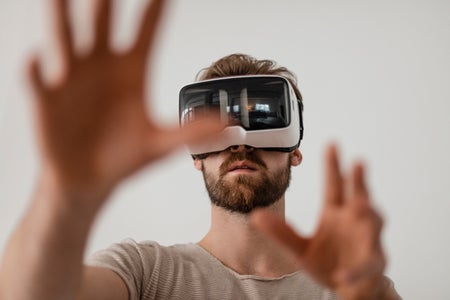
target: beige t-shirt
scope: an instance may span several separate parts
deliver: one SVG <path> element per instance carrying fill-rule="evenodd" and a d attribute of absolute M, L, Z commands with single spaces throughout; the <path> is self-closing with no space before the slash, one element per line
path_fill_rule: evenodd
<path fill-rule="evenodd" d="M 268 279 L 252 275 L 242 275 L 225 266 L 217 259 L 197 244 L 183 244 L 166 247 L 150 241 L 138 243 L 132 240 L 126 240 L 107 249 L 99 251 L 88 259 L 87 264 L 111 269 L 121 276 L 128 287 L 130 300 L 167 299 L 228 299 L 232 300 L 243 299 L 261 299 L 332 300 L 337 298 L 332 292 L 324 288 L 315 282 L 305 273 L 300 271 L 277 278 Z"/>

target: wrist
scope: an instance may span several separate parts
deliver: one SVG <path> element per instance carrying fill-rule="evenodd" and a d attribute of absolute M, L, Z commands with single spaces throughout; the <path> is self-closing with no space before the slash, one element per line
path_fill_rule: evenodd
<path fill-rule="evenodd" d="M 59 176 L 49 168 L 42 170 L 38 177 L 35 194 L 38 202 L 44 207 L 56 213 L 64 215 L 80 215 L 86 218 L 94 218 L 96 214 L 108 197 L 111 191 L 107 188 L 95 184 L 81 183 L 76 181 L 68 180 Z"/>

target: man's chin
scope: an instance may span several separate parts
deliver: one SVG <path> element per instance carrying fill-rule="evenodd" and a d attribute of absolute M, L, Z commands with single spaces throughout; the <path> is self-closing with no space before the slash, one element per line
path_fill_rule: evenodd
<path fill-rule="evenodd" d="M 246 206 L 241 204 L 239 205 L 222 205 L 215 203 L 212 204 L 218 207 L 219 207 L 225 211 L 232 214 L 243 215 L 247 215 L 253 211 L 256 207 L 250 206 Z"/>
<path fill-rule="evenodd" d="M 234 202 L 226 201 L 212 201 L 212 204 L 225 210 L 231 213 L 241 214 L 246 215 L 250 213 L 254 210 L 258 208 L 262 208 L 269 207 L 273 205 L 278 202 L 278 199 L 265 202 L 264 203 L 256 201 L 256 198 L 247 198 L 246 200 L 242 193 L 239 201 L 232 201 Z M 236 198 L 233 199 L 236 200 Z"/>

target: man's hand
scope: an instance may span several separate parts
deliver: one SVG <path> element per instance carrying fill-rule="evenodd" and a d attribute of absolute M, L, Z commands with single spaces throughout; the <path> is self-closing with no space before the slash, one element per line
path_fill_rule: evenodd
<path fill-rule="evenodd" d="M 45 80 L 42 75 L 41 62 L 36 58 L 32 59 L 29 66 L 29 77 L 34 94 L 35 114 L 39 134 L 38 139 L 42 157 L 41 171 L 35 193 L 28 209 L 9 241 L 0 264 L 0 299 L 74 299 L 82 295 L 83 299 L 128 299 L 127 287 L 117 274 L 111 271 L 86 272 L 83 266 L 83 257 L 89 233 L 97 212 L 109 194 L 120 181 L 147 164 L 167 154 L 181 144 L 194 142 L 212 135 L 222 127 L 218 122 L 210 121 L 199 122 L 190 128 L 162 128 L 147 116 L 144 91 L 149 57 L 152 51 L 157 29 L 163 8 L 164 0 L 149 0 L 135 40 L 127 51 L 119 53 L 111 47 L 111 20 L 113 0 L 92 0 L 95 8 L 94 21 L 94 40 L 89 52 L 85 54 L 76 53 L 74 46 L 72 27 L 69 20 L 69 0 L 52 0 L 56 37 L 59 53 L 62 59 L 62 71 L 60 77 L 53 80 Z"/>
<path fill-rule="evenodd" d="M 157 29 L 165 1 L 159 0 L 151 0 L 143 15 L 143 20 L 138 30 L 137 38 L 126 52 L 119 53 L 111 47 L 111 30 L 112 0 L 96 0 L 94 16 L 94 42 L 88 53 L 81 55 L 74 50 L 73 29 L 69 22 L 68 0 L 53 0 L 57 44 L 62 58 L 63 71 L 61 77 L 48 83 L 43 79 L 40 62 L 36 57 L 31 61 L 29 75 L 36 100 L 35 105 L 40 145 L 43 156 L 43 170 L 65 188 L 82 192 L 97 190 L 109 191 L 122 179 L 154 160 L 166 155 L 181 144 L 195 141 L 217 132 L 220 126 L 212 121 L 196 124 L 195 128 L 160 128 L 147 114 L 144 91 L 146 82 L 146 71 L 149 66 L 148 59 L 152 52 Z"/>
<path fill-rule="evenodd" d="M 312 237 L 308 238 L 300 236 L 282 220 L 265 211 L 256 211 L 252 216 L 251 220 L 254 227 L 280 243 L 294 253 L 301 267 L 319 282 L 335 291 L 343 299 L 385 299 L 383 293 L 388 292 L 384 280 L 383 273 L 386 262 L 380 240 L 380 234 L 382 227 L 382 219 L 370 202 L 368 191 L 365 184 L 363 165 L 356 163 L 348 177 L 344 177 L 341 172 L 335 147 L 330 147 L 327 152 L 326 159 L 326 180 L 324 205 L 317 231 Z"/>

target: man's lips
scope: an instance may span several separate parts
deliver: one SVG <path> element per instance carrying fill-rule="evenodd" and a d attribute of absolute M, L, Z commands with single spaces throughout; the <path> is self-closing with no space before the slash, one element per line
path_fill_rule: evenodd
<path fill-rule="evenodd" d="M 255 164 L 248 161 L 236 161 L 228 166 L 227 171 L 227 173 L 234 172 L 249 172 L 258 170 L 258 166 Z"/>

